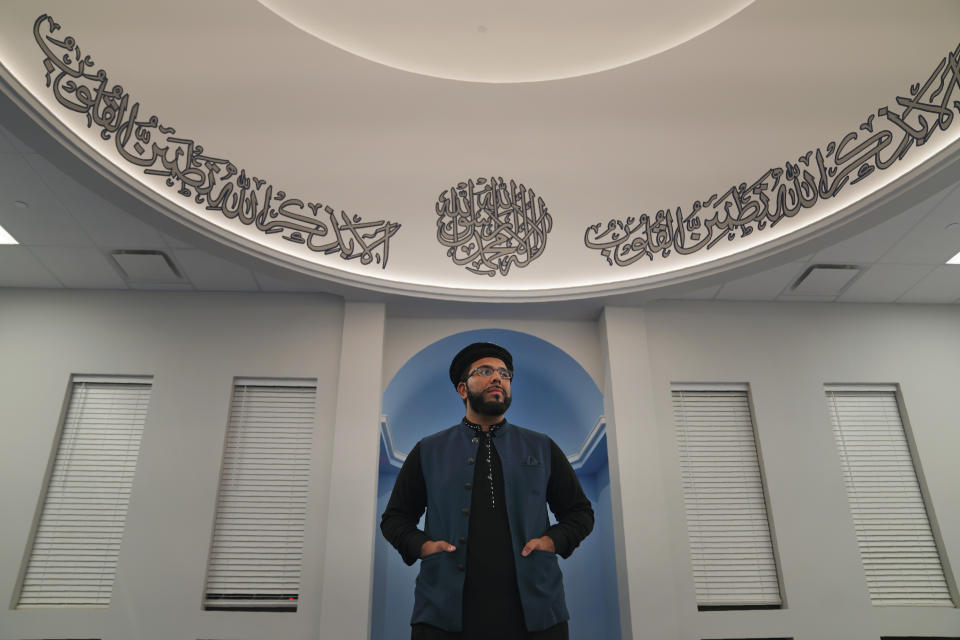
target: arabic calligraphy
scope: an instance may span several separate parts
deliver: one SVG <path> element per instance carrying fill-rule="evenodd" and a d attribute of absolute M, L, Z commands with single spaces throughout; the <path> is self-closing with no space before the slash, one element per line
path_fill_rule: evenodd
<path fill-rule="evenodd" d="M 525 267 L 542 254 L 546 246 L 547 234 L 552 230 L 552 219 L 544 202 L 533 190 L 511 180 L 506 184 L 502 178 L 482 178 L 467 180 L 441 192 L 436 204 L 437 222 L 437 238 L 442 245 L 448 247 L 447 254 L 458 265 L 475 274 L 493 277 L 498 273 L 506 277 L 512 266 Z"/>
<path fill-rule="evenodd" d="M 111 87 L 104 69 L 95 70 L 91 55 L 84 55 L 72 35 L 59 40 L 52 36 L 61 26 L 45 13 L 34 22 L 34 37 L 47 58 L 43 60 L 46 82 L 59 104 L 72 111 L 84 114 L 88 128 L 98 127 L 102 140 L 113 140 L 117 153 L 127 162 L 142 169 L 144 174 L 158 177 L 179 195 L 244 225 L 253 225 L 266 235 L 279 234 L 285 240 L 324 254 L 337 254 L 345 260 L 357 259 L 364 265 L 375 263 L 386 269 L 389 253 L 389 241 L 402 225 L 385 220 L 364 222 L 358 215 L 349 215 L 341 209 L 339 216 L 331 206 L 292 197 L 262 178 L 251 175 L 228 159 L 213 156 L 192 139 L 176 136 L 176 130 L 161 123 L 156 115 L 141 117 L 139 104 L 117 83 Z"/>
<path fill-rule="evenodd" d="M 628 266 L 643 258 L 651 260 L 708 250 L 723 240 L 732 241 L 769 228 L 839 194 L 846 187 L 868 179 L 904 158 L 912 148 L 924 146 L 938 131 L 948 130 L 960 108 L 960 100 L 954 99 L 954 91 L 960 87 L 960 50 L 960 45 L 941 59 L 925 82 L 910 85 L 909 96 L 897 96 L 896 107 L 881 106 L 853 131 L 821 148 L 809 151 L 781 167 L 771 168 L 749 185 L 745 182 L 702 200 L 694 201 L 686 214 L 680 208 L 659 210 L 655 215 L 643 214 L 587 226 L 583 241 L 587 248 L 599 250 L 610 266 Z"/>

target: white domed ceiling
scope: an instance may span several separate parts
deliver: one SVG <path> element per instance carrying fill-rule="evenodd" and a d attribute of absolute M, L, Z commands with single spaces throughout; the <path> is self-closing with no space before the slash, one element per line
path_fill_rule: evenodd
<path fill-rule="evenodd" d="M 490 83 L 529 82 L 562 79 L 604 71 L 632 63 L 677 46 L 713 28 L 750 4 L 754 0 L 648 0 L 644 1 L 598 0 L 589 3 L 551 0 L 488 0 L 479 9 L 477 5 L 439 0 L 415 0 L 410 2 L 331 0 L 315 3 L 298 0 L 259 0 L 265 6 L 298 27 L 328 43 L 372 61 L 398 69 L 445 79 Z"/>
<path fill-rule="evenodd" d="M 157 7 L 126 3 L 3 3 L 0 25 L 0 87 L 82 161 L 178 223 L 254 257 L 348 287 L 434 298 L 527 301 L 599 296 L 673 286 L 813 247 L 824 234 L 899 212 L 912 187 L 956 167 L 960 154 L 960 70 L 960 4 L 953 2 L 734 2 L 548 3 L 460 5 L 423 0 L 399 11 L 392 3 L 169 2 Z"/>

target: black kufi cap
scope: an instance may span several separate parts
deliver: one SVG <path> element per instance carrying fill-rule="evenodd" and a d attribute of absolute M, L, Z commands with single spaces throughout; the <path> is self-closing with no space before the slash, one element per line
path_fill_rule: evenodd
<path fill-rule="evenodd" d="M 466 373 L 469 366 L 478 360 L 488 357 L 498 358 L 503 361 L 509 371 L 513 371 L 513 362 L 511 354 L 504 348 L 493 343 L 485 342 L 477 342 L 469 345 L 456 354 L 451 363 L 449 370 L 449 376 L 452 384 L 456 387 Z"/>

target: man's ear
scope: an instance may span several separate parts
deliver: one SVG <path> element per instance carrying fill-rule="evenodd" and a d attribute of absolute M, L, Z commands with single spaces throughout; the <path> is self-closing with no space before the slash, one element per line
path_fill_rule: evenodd
<path fill-rule="evenodd" d="M 467 397 L 466 382 L 462 381 L 458 383 L 456 388 L 461 398 L 465 400 Z"/>

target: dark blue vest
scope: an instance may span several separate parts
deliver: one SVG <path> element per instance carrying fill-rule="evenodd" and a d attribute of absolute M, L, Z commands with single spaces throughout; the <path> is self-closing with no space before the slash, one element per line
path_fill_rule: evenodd
<path fill-rule="evenodd" d="M 458 540 L 467 537 L 474 471 L 473 460 L 478 453 L 478 446 L 470 442 L 474 434 L 461 423 L 424 439 L 421 443 L 421 466 L 427 489 L 426 534 L 432 540 L 446 540 L 457 546 L 457 551 L 436 553 L 422 560 L 416 583 L 414 608 L 411 623 L 426 623 L 448 631 L 461 631 L 466 549 Z M 549 525 L 546 501 L 547 484 L 550 476 L 551 446 L 548 436 L 505 423 L 497 433 L 495 445 L 502 463 L 507 512 L 521 602 L 528 631 L 540 631 L 570 618 L 565 605 L 561 574 L 556 554 L 544 551 L 535 551 L 527 557 L 521 557 L 520 553 L 527 540 L 544 535 Z"/>

